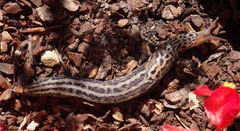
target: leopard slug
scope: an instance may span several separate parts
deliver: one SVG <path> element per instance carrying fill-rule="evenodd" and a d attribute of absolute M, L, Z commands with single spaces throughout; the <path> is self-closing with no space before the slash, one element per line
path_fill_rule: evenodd
<path fill-rule="evenodd" d="M 152 55 L 149 60 L 139 67 L 127 75 L 110 80 L 103 81 L 91 79 L 78 78 L 70 77 L 51 77 L 36 81 L 28 85 L 24 85 L 22 93 L 27 95 L 38 96 L 45 95 L 49 96 L 64 97 L 75 97 L 83 99 L 91 102 L 104 104 L 117 103 L 123 102 L 129 100 L 138 96 L 144 93 L 150 89 L 155 84 L 167 73 L 173 64 L 177 57 L 179 52 L 199 45 L 211 39 L 224 40 L 224 39 L 211 35 L 211 30 L 216 25 L 217 18 L 210 26 L 207 30 L 182 34 L 170 40 L 156 51 Z M 140 34 L 143 40 L 149 43 L 155 42 L 156 43 L 160 41 L 157 35 L 156 30 L 154 26 L 148 28 L 144 28 L 140 30 Z"/>

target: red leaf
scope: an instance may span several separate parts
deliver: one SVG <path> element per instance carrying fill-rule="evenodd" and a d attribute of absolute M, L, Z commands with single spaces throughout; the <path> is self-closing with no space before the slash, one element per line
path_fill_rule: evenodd
<path fill-rule="evenodd" d="M 194 92 L 195 94 L 199 96 L 209 96 L 214 92 L 207 87 L 209 86 L 203 85 L 199 86 L 194 90 Z"/>
<path fill-rule="evenodd" d="M 220 86 L 222 87 L 217 88 L 212 94 L 212 95 L 205 100 L 204 108 L 208 118 L 212 124 L 213 123 L 216 127 L 218 131 L 219 130 L 226 127 L 233 121 L 235 117 L 240 111 L 240 99 L 239 95 L 236 90 L 235 90 L 231 88 Z"/>
<path fill-rule="evenodd" d="M 162 125 L 164 126 L 161 126 L 162 131 L 198 131 L 195 129 L 186 129 L 181 127 L 177 127 L 166 124 Z"/>

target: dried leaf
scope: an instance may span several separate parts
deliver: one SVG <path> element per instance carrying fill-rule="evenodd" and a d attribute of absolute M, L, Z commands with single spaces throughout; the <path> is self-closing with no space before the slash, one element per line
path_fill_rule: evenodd
<path fill-rule="evenodd" d="M 32 122 L 29 124 L 28 123 L 27 130 L 33 131 L 36 130 L 36 129 L 39 125 L 40 124 L 34 121 L 30 121 Z"/>
<path fill-rule="evenodd" d="M 7 101 L 8 100 L 11 98 L 12 94 L 12 89 L 8 89 L 4 91 L 0 96 L 0 102 L 3 100 Z"/>
<path fill-rule="evenodd" d="M 108 72 L 109 72 L 109 69 L 110 71 L 112 67 L 111 63 L 112 59 L 110 55 L 107 55 L 104 59 L 100 66 L 98 70 L 97 77 L 96 75 L 95 79 L 102 79 L 106 77 Z"/>
<path fill-rule="evenodd" d="M 123 119 L 123 115 L 118 107 L 113 107 L 112 117 L 116 120 L 120 122 L 121 122 L 125 121 Z"/>
<path fill-rule="evenodd" d="M 155 106 L 154 110 L 153 110 L 155 114 L 160 115 L 161 115 L 162 112 L 164 108 L 164 105 L 163 104 L 159 102 L 155 102 Z"/>
<path fill-rule="evenodd" d="M 12 86 L 11 85 L 8 80 L 1 75 L 0 76 L 0 87 L 4 89 L 8 89 Z"/>
<path fill-rule="evenodd" d="M 189 102 L 191 102 L 191 100 L 194 104 L 194 106 L 192 106 L 191 105 L 190 110 L 192 110 L 199 107 L 199 102 L 197 98 L 196 94 L 192 93 L 194 92 L 189 92 L 188 95 Z"/>
<path fill-rule="evenodd" d="M 70 11 L 77 11 L 80 5 L 79 1 L 75 0 L 61 0 L 62 4 L 63 7 Z"/>

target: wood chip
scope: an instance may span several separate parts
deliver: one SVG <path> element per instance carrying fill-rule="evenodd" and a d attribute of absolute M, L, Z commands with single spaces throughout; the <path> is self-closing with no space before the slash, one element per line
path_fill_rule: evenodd
<path fill-rule="evenodd" d="M 17 4 L 19 3 L 13 3 L 10 2 L 6 3 L 3 7 L 3 8 L 7 14 L 16 14 L 22 11 L 21 7 Z"/>
<path fill-rule="evenodd" d="M 106 77 L 108 73 L 112 68 L 112 67 L 111 63 L 112 59 L 110 55 L 107 55 L 103 60 L 103 61 L 100 66 L 98 70 L 98 72 L 95 78 L 96 79 L 102 79 Z"/>
<path fill-rule="evenodd" d="M 40 124 L 34 121 L 31 121 L 30 124 L 27 125 L 27 130 L 33 131 L 36 130 L 36 129 L 39 125 Z"/>
<path fill-rule="evenodd" d="M 142 113 L 146 116 L 150 116 L 151 111 L 150 110 L 148 106 L 146 105 L 148 104 L 143 104 L 143 106 L 141 108 L 141 113 Z"/>
<path fill-rule="evenodd" d="M 13 109 L 17 111 L 20 111 L 22 109 L 22 105 L 20 101 L 21 100 L 16 99 L 14 105 Z"/>
<path fill-rule="evenodd" d="M 68 51 L 67 50 L 67 55 L 70 61 L 76 65 L 76 66 L 80 66 L 82 64 L 82 60 L 85 59 L 84 55 L 81 53 L 76 53 Z"/>
<path fill-rule="evenodd" d="M 127 0 L 127 2 L 128 6 L 134 10 L 140 10 L 138 9 L 144 6 L 144 2 L 141 0 Z"/>
<path fill-rule="evenodd" d="M 5 101 L 9 100 L 11 98 L 12 94 L 12 90 L 10 89 L 8 89 L 3 92 L 2 93 L 0 96 L 0 102 L 4 100 Z"/>
<path fill-rule="evenodd" d="M 88 78 L 93 78 L 97 75 L 98 69 L 97 67 L 94 67 L 90 72 L 88 76 Z"/>
<path fill-rule="evenodd" d="M 230 59 L 233 60 L 240 60 L 240 52 L 238 51 L 232 50 L 229 54 Z"/>
<path fill-rule="evenodd" d="M 206 75 L 211 79 L 212 79 L 218 74 L 221 69 L 217 63 L 215 62 L 209 65 L 208 64 L 208 63 L 203 62 L 205 63 L 201 64 L 201 68 L 203 71 L 205 75 Z"/>
<path fill-rule="evenodd" d="M 0 72 L 2 72 L 6 74 L 13 74 L 14 70 L 13 69 L 13 64 L 5 63 L 0 63 Z"/>
<path fill-rule="evenodd" d="M 80 5 L 79 1 L 75 0 L 61 0 L 62 6 L 68 10 L 71 11 L 77 11 L 78 10 Z"/>
<path fill-rule="evenodd" d="M 31 0 L 31 1 L 34 5 L 38 7 L 42 5 L 42 1 L 40 0 Z"/>
<path fill-rule="evenodd" d="M 8 42 L 6 41 L 0 41 L 0 53 L 4 53 L 8 51 Z"/>
<path fill-rule="evenodd" d="M 181 101 L 187 98 L 187 95 L 185 95 L 189 93 L 188 92 L 186 88 L 182 88 L 184 89 L 181 89 L 172 93 L 166 94 L 165 97 L 166 99 L 174 103 Z"/>
<path fill-rule="evenodd" d="M 50 11 L 50 7 L 46 6 L 48 5 L 43 5 L 43 6 L 36 8 L 37 13 L 39 17 L 42 21 L 49 22 L 54 20 L 52 12 Z"/>
<path fill-rule="evenodd" d="M 8 89 L 12 86 L 11 85 L 7 79 L 5 78 L 0 74 L 0 87 L 4 89 Z"/>
<path fill-rule="evenodd" d="M 118 26 L 121 27 L 125 27 L 123 26 L 127 25 L 129 20 L 127 19 L 120 19 L 118 22 Z"/>
<path fill-rule="evenodd" d="M 2 39 L 0 40 L 5 41 L 9 41 L 13 40 L 12 36 L 10 35 L 8 31 L 3 31 L 2 34 Z"/>
<path fill-rule="evenodd" d="M 160 115 L 161 115 L 162 111 L 163 113 L 164 105 L 160 102 L 155 102 L 154 108 L 155 107 L 153 110 L 155 114 Z"/>
<path fill-rule="evenodd" d="M 88 50 L 90 46 L 88 43 L 84 42 L 83 42 L 79 44 L 78 48 L 78 52 L 84 53 L 86 56 L 88 54 Z"/>
<path fill-rule="evenodd" d="M 135 60 L 130 60 L 132 61 L 128 62 L 127 66 L 126 64 L 127 68 L 123 70 L 120 71 L 123 73 L 123 75 L 130 74 L 128 73 L 132 72 L 132 70 L 136 68 L 138 64 L 139 63 Z"/>

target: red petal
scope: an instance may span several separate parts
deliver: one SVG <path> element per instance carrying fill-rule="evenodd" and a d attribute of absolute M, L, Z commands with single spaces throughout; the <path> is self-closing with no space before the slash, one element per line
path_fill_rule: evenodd
<path fill-rule="evenodd" d="M 199 86 L 194 90 L 194 92 L 195 94 L 199 96 L 209 96 L 214 92 L 207 87 L 209 86 L 203 85 Z"/>
<path fill-rule="evenodd" d="M 2 123 L 0 123 L 0 131 L 4 131 L 6 129 L 6 125 Z"/>
<path fill-rule="evenodd" d="M 235 89 L 234 91 L 234 89 L 221 86 L 214 91 L 211 96 L 206 99 L 205 102 L 204 106 L 207 116 L 211 123 L 213 123 L 216 127 L 218 129 L 224 128 L 228 126 L 234 119 L 236 115 L 240 112 L 240 99 L 239 95 Z"/>
<path fill-rule="evenodd" d="M 177 127 L 166 124 L 162 125 L 164 126 L 161 126 L 162 131 L 198 131 L 195 129 L 186 129 L 181 127 Z"/>

